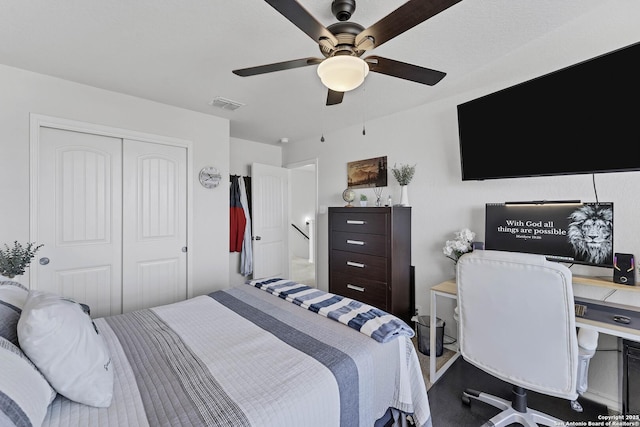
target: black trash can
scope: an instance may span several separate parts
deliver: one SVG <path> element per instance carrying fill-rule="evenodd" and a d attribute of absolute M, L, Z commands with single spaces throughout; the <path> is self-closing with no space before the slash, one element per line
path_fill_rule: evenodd
<path fill-rule="evenodd" d="M 425 315 L 423 316 L 418 316 L 417 327 L 418 350 L 422 353 L 428 356 L 430 355 L 430 315 Z M 436 317 L 436 357 L 443 355 L 443 343 L 445 322 L 441 319 Z"/>

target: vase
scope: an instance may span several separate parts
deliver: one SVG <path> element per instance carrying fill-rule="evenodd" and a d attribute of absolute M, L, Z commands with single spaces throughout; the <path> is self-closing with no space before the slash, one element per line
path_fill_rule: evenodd
<path fill-rule="evenodd" d="M 408 194 L 407 189 L 407 185 L 402 185 L 401 188 L 401 199 L 400 204 L 403 206 L 409 206 Z"/>
<path fill-rule="evenodd" d="M 9 277 L 1 275 L 0 276 L 0 282 L 8 281 L 17 282 L 19 283 L 19 279 L 22 277 L 20 276 Z"/>
<path fill-rule="evenodd" d="M 362 207 L 366 207 L 367 205 L 367 201 L 360 201 L 361 208 Z"/>

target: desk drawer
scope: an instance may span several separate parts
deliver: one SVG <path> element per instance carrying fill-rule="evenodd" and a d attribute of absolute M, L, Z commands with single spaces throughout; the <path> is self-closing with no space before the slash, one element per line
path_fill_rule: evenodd
<path fill-rule="evenodd" d="M 332 250 L 330 260 L 331 262 L 330 266 L 331 270 L 339 273 L 343 273 L 349 276 L 354 276 L 371 279 L 375 279 L 384 281 L 387 276 L 387 258 L 365 254 L 335 250 Z"/>
<path fill-rule="evenodd" d="M 344 274 L 333 271 L 331 273 L 331 281 L 330 292 L 335 294 L 344 296 L 348 298 L 354 299 L 381 309 L 387 311 L 387 283 L 361 278 Z"/>
<path fill-rule="evenodd" d="M 387 215 L 378 213 L 350 213 L 333 213 L 331 219 L 331 229 L 334 231 L 340 231 L 360 233 L 386 234 Z"/>
<path fill-rule="evenodd" d="M 332 242 L 332 249 L 374 255 L 383 257 L 387 257 L 386 248 L 386 236 L 382 235 L 357 233 L 343 232 L 334 231 L 331 236 Z"/>

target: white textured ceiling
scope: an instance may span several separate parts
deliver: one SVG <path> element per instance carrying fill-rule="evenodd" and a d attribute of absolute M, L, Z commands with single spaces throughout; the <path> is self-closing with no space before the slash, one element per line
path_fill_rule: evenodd
<path fill-rule="evenodd" d="M 291 142 L 393 113 L 454 94 L 457 81 L 556 29 L 594 8 L 600 0 L 464 0 L 368 53 L 447 72 L 447 76 L 435 86 L 427 86 L 375 73 L 370 73 L 362 87 L 345 94 L 343 104 L 325 107 L 326 90 L 319 81 L 314 66 L 249 77 L 239 77 L 230 72 L 235 69 L 307 57 L 321 57 L 317 44 L 263 0 L 7 0 L 0 5 L 0 63 L 81 83 L 230 119 L 232 137 L 275 144 L 284 136 Z M 401 0 L 360 0 L 351 19 L 366 28 L 405 2 Z M 300 0 L 301 4 L 326 27 L 336 21 L 330 10 L 331 0 Z M 247 105 L 235 111 L 225 111 L 207 104 L 218 95 Z"/>

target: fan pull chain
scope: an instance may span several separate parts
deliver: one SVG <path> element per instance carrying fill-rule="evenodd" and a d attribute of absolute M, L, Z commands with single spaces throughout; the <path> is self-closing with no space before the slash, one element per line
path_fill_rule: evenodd
<path fill-rule="evenodd" d="M 325 110 L 326 106 L 325 108 L 321 102 L 321 109 L 320 113 L 321 121 L 320 119 L 321 127 L 321 135 L 320 142 L 325 142 L 324 134 Z"/>
<path fill-rule="evenodd" d="M 321 121 L 320 119 L 321 129 L 321 135 L 320 142 L 324 143 L 325 141 L 324 135 L 325 115 L 325 108 L 323 104 L 324 104 L 324 100 L 323 98 L 323 102 L 319 104 L 321 109 L 320 113 Z M 323 95 L 324 97 L 324 91 L 323 93 L 322 91 Z"/>
<path fill-rule="evenodd" d="M 364 101 L 364 106 L 362 109 L 362 119 L 363 123 L 362 134 L 364 136 L 366 136 L 365 122 L 366 110 L 365 112 L 366 108 L 367 102 L 366 104 L 366 99 L 365 94 L 366 96 L 366 91 L 365 87 L 362 88 L 363 94 L 363 96 L 362 97 Z"/>

